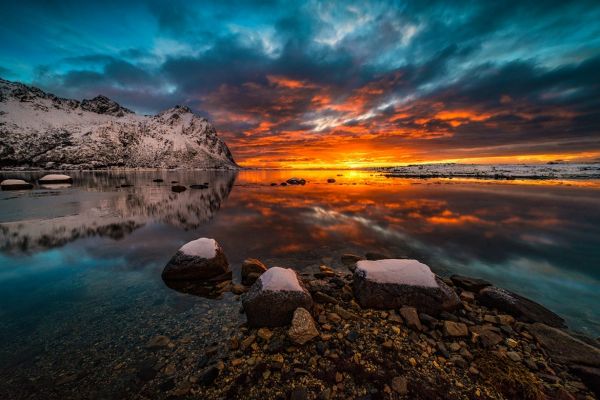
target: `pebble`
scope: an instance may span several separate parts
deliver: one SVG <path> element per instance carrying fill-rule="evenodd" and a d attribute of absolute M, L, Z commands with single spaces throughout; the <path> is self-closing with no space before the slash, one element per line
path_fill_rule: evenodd
<path fill-rule="evenodd" d="M 407 325 L 412 328 L 421 331 L 422 327 L 416 308 L 412 307 L 403 307 L 399 310 L 402 317 L 406 322 Z"/>
<path fill-rule="evenodd" d="M 404 377 L 397 376 L 392 379 L 391 388 L 397 393 L 401 395 L 406 395 L 408 392 L 407 386 L 408 384 L 407 379 Z"/>

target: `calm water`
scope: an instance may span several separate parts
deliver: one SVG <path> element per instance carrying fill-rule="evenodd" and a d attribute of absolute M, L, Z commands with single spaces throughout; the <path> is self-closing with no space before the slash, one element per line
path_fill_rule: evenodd
<path fill-rule="evenodd" d="M 201 236 L 213 237 L 222 245 L 235 273 L 244 258 L 256 257 L 271 265 L 285 265 L 310 273 L 324 262 L 340 269 L 339 254 L 375 251 L 394 256 L 409 256 L 425 261 L 439 274 L 461 273 L 485 278 L 536 300 L 565 317 L 571 327 L 598 337 L 600 330 L 600 182 L 492 182 L 480 181 L 388 179 L 364 172 L 334 171 L 243 171 L 239 173 L 162 171 L 74 173 L 75 183 L 67 188 L 37 188 L 32 191 L 0 193 L 0 356 L 0 379 L 7 374 L 22 374 L 23 384 L 38 385 L 77 370 L 93 369 L 94 373 L 109 375 L 142 356 L 145 342 L 157 333 L 180 338 L 191 337 L 199 347 L 217 341 L 244 318 L 239 313 L 239 302 L 230 294 L 217 301 L 174 292 L 160 280 L 161 269 L 180 245 Z M 170 189 L 172 179 L 185 185 L 209 182 L 211 188 L 175 194 Z M 269 183 L 283 181 L 295 174 L 310 181 L 306 186 L 271 187 Z M 2 173 L 0 177 L 38 178 L 41 174 Z M 163 178 L 166 183 L 152 183 L 153 178 Z M 338 181 L 334 184 L 325 183 L 330 176 Z"/>

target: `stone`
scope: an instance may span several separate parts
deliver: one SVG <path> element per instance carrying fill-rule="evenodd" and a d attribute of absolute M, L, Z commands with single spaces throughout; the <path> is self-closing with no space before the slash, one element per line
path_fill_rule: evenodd
<path fill-rule="evenodd" d="M 537 341 L 541 343 L 546 350 L 549 356 L 556 362 L 585 365 L 593 367 L 600 368 L 600 349 L 590 345 L 570 335 L 566 332 L 550 326 L 540 323 L 535 323 L 527 327 L 528 331 L 534 336 Z"/>
<path fill-rule="evenodd" d="M 313 295 L 314 300 L 318 303 L 325 304 L 325 303 L 338 304 L 338 300 L 320 291 L 316 291 Z"/>
<path fill-rule="evenodd" d="M 457 286 L 468 291 L 478 293 L 482 289 L 488 286 L 491 286 L 492 284 L 486 280 L 459 275 L 452 275 L 450 278 L 453 283 Z"/>
<path fill-rule="evenodd" d="M 468 329 L 474 334 L 474 339 L 478 340 L 485 348 L 489 348 L 495 346 L 503 341 L 503 337 L 490 327 L 486 326 L 472 326 Z"/>
<path fill-rule="evenodd" d="M 249 327 L 274 327 L 288 325 L 292 320 L 295 310 L 300 307 L 311 311 L 313 304 L 312 297 L 294 270 L 278 267 L 272 267 L 262 274 L 243 297 L 242 304 L 247 316 Z"/>
<path fill-rule="evenodd" d="M 241 349 L 244 350 L 245 350 L 251 346 L 256 340 L 256 336 L 254 335 L 250 335 L 242 340 L 240 344 Z"/>
<path fill-rule="evenodd" d="M 273 332 L 269 329 L 264 327 L 257 330 L 257 336 L 266 341 L 269 341 L 273 335 Z"/>
<path fill-rule="evenodd" d="M 207 281 L 214 282 L 223 281 L 231 279 L 231 271 L 226 257 L 222 249 L 214 239 L 206 238 L 201 238 L 196 240 L 189 242 L 180 248 L 171 259 L 163 270 L 162 275 L 163 280 L 168 281 L 174 280 L 197 281 Z"/>
<path fill-rule="evenodd" d="M 33 185 L 23 180 L 15 179 L 7 179 L 0 182 L 0 186 L 1 190 L 21 190 L 32 189 Z"/>
<path fill-rule="evenodd" d="M 364 258 L 358 255 L 348 253 L 341 255 L 341 262 L 345 265 L 351 267 L 355 267 L 355 265 L 358 261 L 363 260 L 364 260 Z"/>
<path fill-rule="evenodd" d="M 489 308 L 495 308 L 500 311 L 507 313 L 524 322 L 540 322 L 546 325 L 559 328 L 566 327 L 564 320 L 559 316 L 541 305 L 535 302 L 517 294 L 497 287 L 490 286 L 484 288 L 479 292 L 478 299 L 479 303 Z"/>
<path fill-rule="evenodd" d="M 473 292 L 467 291 L 462 291 L 460 294 L 460 299 L 465 302 L 472 303 L 475 299 L 475 295 Z"/>
<path fill-rule="evenodd" d="M 316 337 L 320 335 L 319 334 L 314 321 L 309 311 L 299 306 L 294 312 L 291 326 L 288 331 L 288 335 L 293 342 L 297 344 L 302 345 Z"/>
<path fill-rule="evenodd" d="M 243 261 L 241 272 L 242 284 L 249 286 L 253 284 L 259 276 L 267 270 L 267 267 L 260 261 L 256 259 L 250 258 Z"/>
<path fill-rule="evenodd" d="M 180 185 L 173 185 L 171 188 L 172 192 L 179 193 L 186 191 L 188 189 L 184 186 Z"/>
<path fill-rule="evenodd" d="M 433 315 L 437 315 L 444 310 L 448 311 L 457 309 L 461 304 L 460 300 L 455 292 L 432 272 L 428 266 L 415 260 L 405 259 L 384 259 L 374 261 L 366 260 L 358 261 L 356 270 L 354 274 L 354 293 L 357 301 L 363 308 L 388 309 L 394 309 L 406 306 L 416 307 L 418 311 Z"/>
<path fill-rule="evenodd" d="M 392 379 L 391 388 L 397 393 L 401 395 L 406 395 L 408 392 L 408 383 L 406 378 L 404 377 L 397 376 Z"/>
<path fill-rule="evenodd" d="M 199 383 L 206 386 L 212 384 L 218 376 L 220 372 L 219 368 L 215 365 L 213 365 L 204 370 L 198 378 L 198 383 Z"/>
<path fill-rule="evenodd" d="M 162 335 L 158 335 L 152 338 L 147 342 L 145 347 L 149 349 L 155 349 L 159 348 L 166 347 L 171 343 L 170 339 L 166 336 Z"/>
<path fill-rule="evenodd" d="M 41 184 L 57 184 L 66 183 L 71 184 L 73 181 L 72 177 L 62 174 L 50 174 L 44 176 L 37 181 Z"/>
<path fill-rule="evenodd" d="M 246 292 L 246 290 L 247 290 L 245 286 L 238 284 L 232 284 L 231 287 L 231 292 L 235 294 L 240 295 Z"/>
<path fill-rule="evenodd" d="M 337 314 L 342 318 L 345 320 L 358 320 L 359 316 L 354 313 L 351 312 L 346 310 L 337 304 L 334 309 Z"/>
<path fill-rule="evenodd" d="M 463 323 L 459 323 L 445 320 L 443 327 L 445 336 L 458 337 L 468 336 L 469 331 L 467 326 Z"/>
<path fill-rule="evenodd" d="M 523 359 L 522 358 L 517 352 L 513 351 L 508 351 L 506 354 L 508 358 L 512 360 L 514 362 L 519 362 Z"/>
<path fill-rule="evenodd" d="M 412 307 L 402 307 L 399 311 L 402 317 L 408 326 L 412 328 L 420 331 L 423 329 L 416 308 Z"/>
<path fill-rule="evenodd" d="M 329 178 L 328 180 L 327 178 L 327 183 L 334 183 L 337 181 L 333 178 Z"/>
<path fill-rule="evenodd" d="M 306 179 L 294 177 L 287 180 L 286 183 L 290 185 L 305 185 L 306 183 Z"/>

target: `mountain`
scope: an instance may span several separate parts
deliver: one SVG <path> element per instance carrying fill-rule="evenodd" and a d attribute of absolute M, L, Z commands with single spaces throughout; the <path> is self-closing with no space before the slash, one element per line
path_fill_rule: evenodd
<path fill-rule="evenodd" d="M 0 167 L 13 167 L 59 169 L 90 169 L 110 167 L 141 168 L 175 168 L 234 169 L 238 168 L 226 144 L 218 136 L 215 128 L 207 120 L 196 115 L 188 107 L 176 106 L 153 116 L 138 115 L 103 95 L 89 100 L 80 101 L 62 98 L 23 84 L 0 79 Z"/>

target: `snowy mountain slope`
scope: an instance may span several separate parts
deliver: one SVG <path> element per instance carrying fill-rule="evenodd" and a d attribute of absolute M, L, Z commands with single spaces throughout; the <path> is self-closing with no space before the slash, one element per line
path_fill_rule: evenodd
<path fill-rule="evenodd" d="M 227 146 L 217 135 L 215 128 L 205 119 L 197 116 L 187 107 L 176 106 L 153 116 L 138 115 L 102 95 L 90 100 L 79 101 L 57 97 L 33 87 L 0 79 L 0 167 L 15 167 L 83 169 L 109 167 L 152 168 L 206 168 L 233 169 L 238 168 Z"/>

